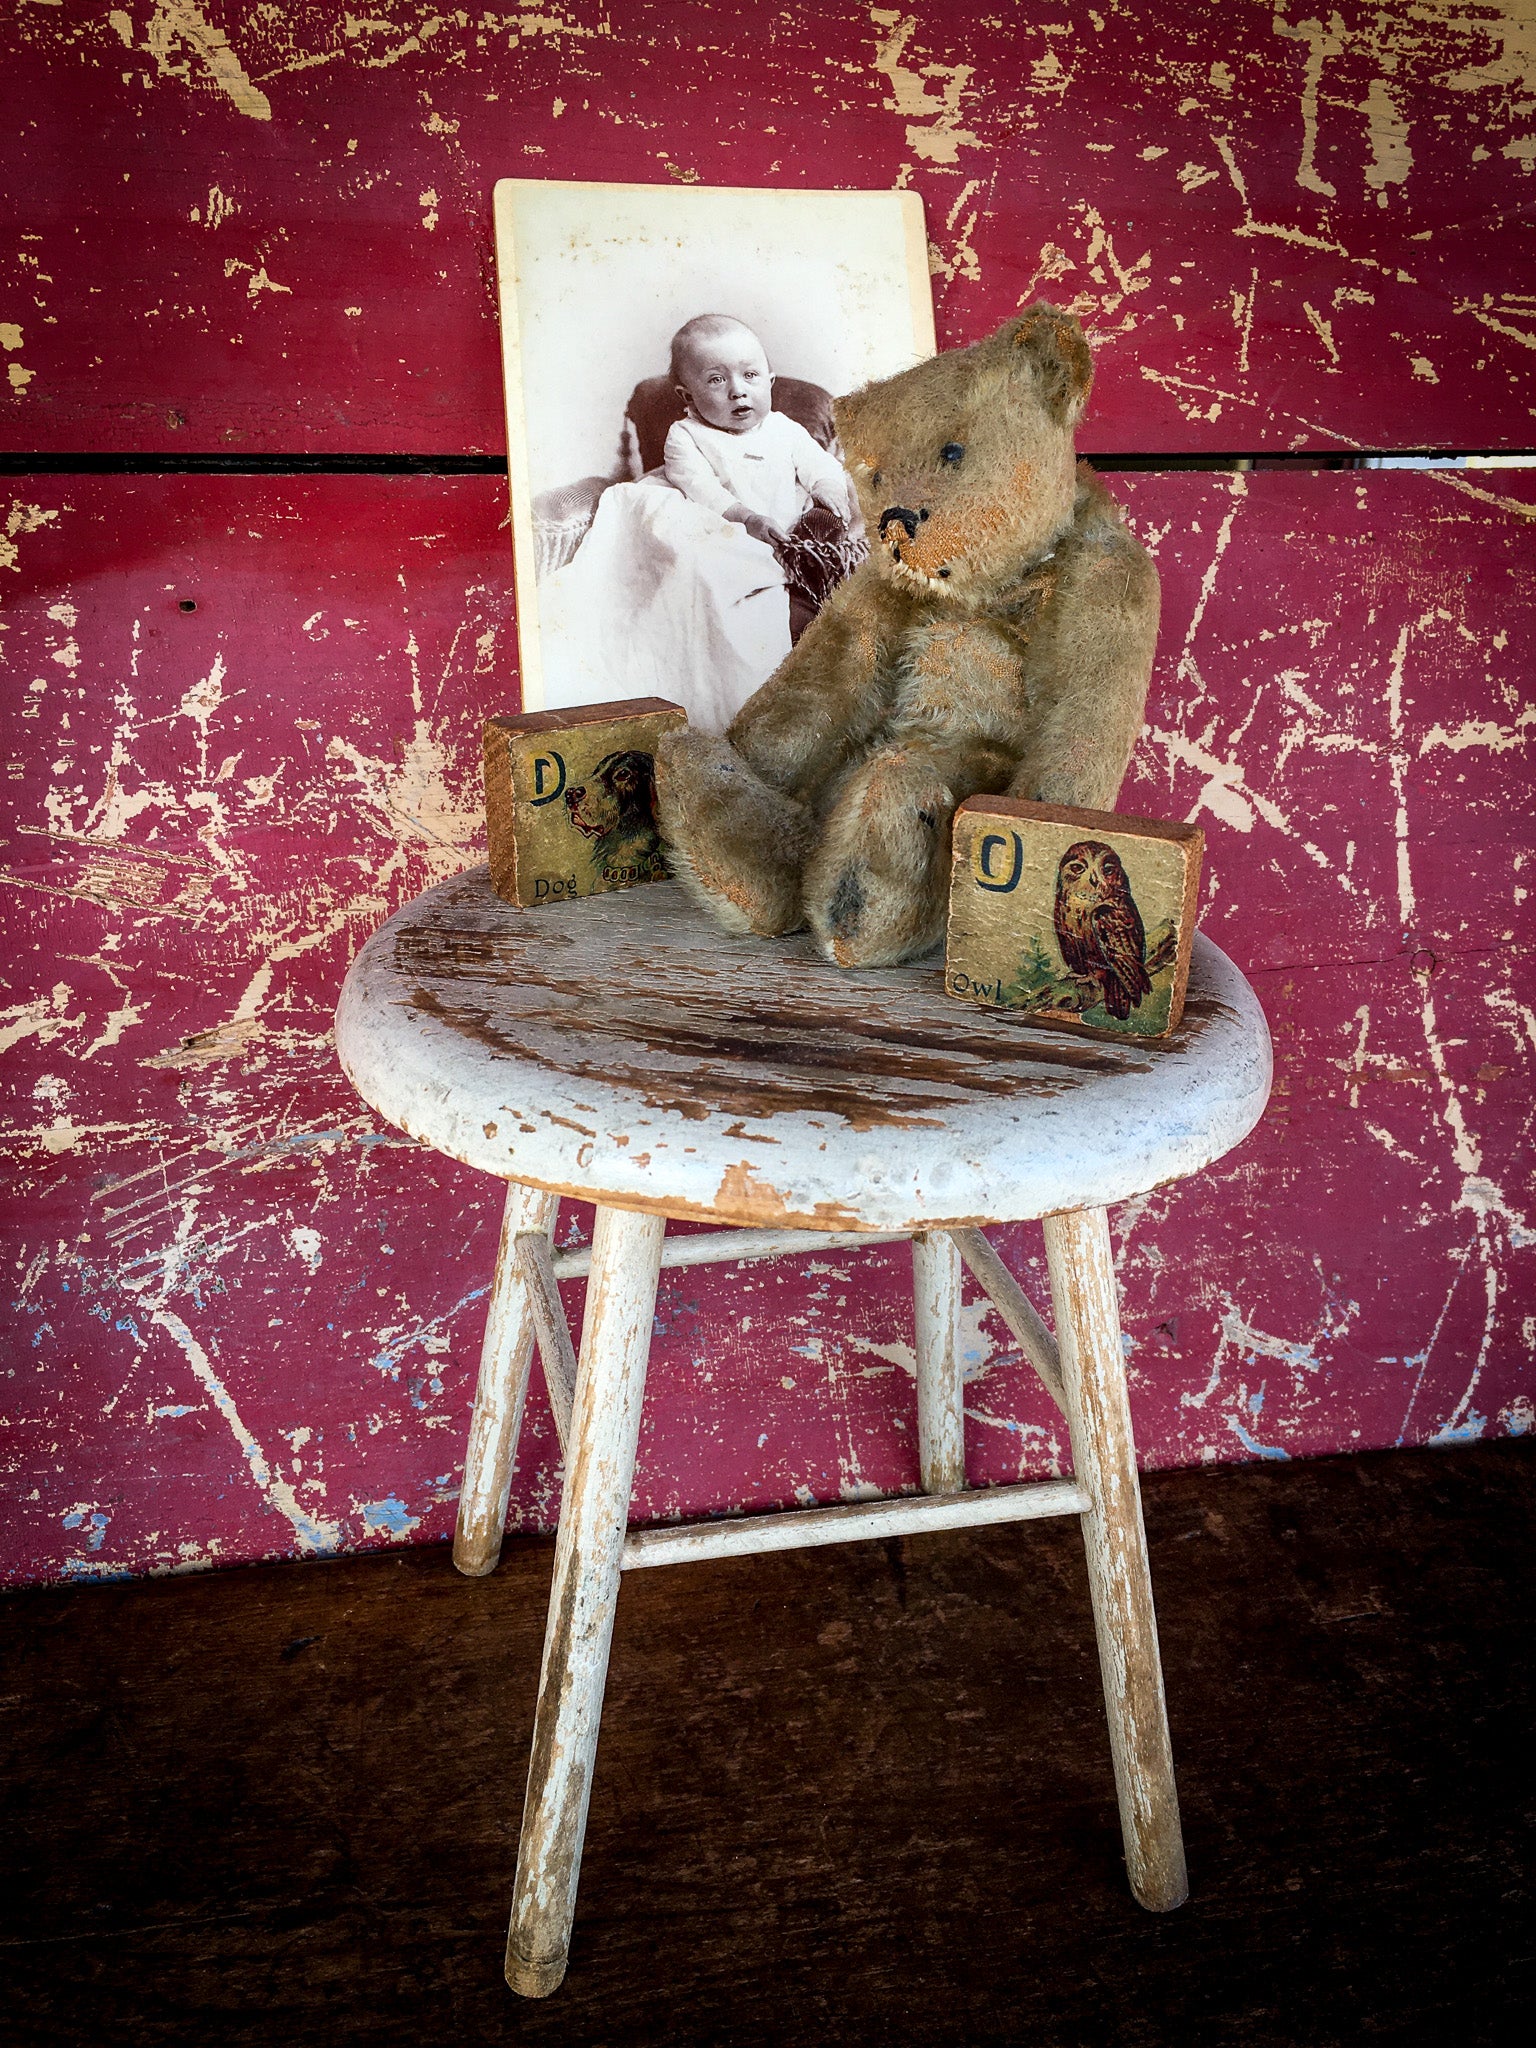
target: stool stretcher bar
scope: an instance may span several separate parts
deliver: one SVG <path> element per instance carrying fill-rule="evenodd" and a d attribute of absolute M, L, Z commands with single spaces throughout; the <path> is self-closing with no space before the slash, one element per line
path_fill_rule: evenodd
<path fill-rule="evenodd" d="M 660 1265 L 665 1268 L 759 1260 L 824 1250 L 856 1251 L 911 1239 L 913 1231 L 864 1232 L 740 1228 L 666 1238 L 663 1243 Z M 591 1263 L 591 1247 L 582 1247 L 554 1254 L 553 1268 L 556 1279 L 562 1281 L 588 1275 Z"/>
<path fill-rule="evenodd" d="M 1016 1521 L 1085 1512 L 1090 1498 L 1075 1482 L 1064 1480 L 982 1488 L 955 1494 L 906 1497 L 724 1519 L 717 1522 L 647 1529 L 629 1535 L 623 1546 L 621 1568 L 629 1570 L 662 1565 Z"/>
<path fill-rule="evenodd" d="M 661 1262 L 663 1268 L 755 1261 L 826 1250 L 853 1251 L 924 1237 L 924 1233 L 912 1231 L 873 1233 L 738 1228 L 664 1239 Z M 1059 1408 L 1064 1407 L 1059 1357 L 1055 1338 L 983 1232 L 978 1227 L 932 1233 L 932 1238 L 950 1237 Z M 556 1282 L 585 1277 L 591 1269 L 590 1246 L 554 1253 L 547 1270 Z"/>
<path fill-rule="evenodd" d="M 965 1263 L 1012 1334 L 1059 1409 L 1066 1414 L 1059 1350 L 1056 1339 L 996 1250 L 979 1228 L 958 1228 L 948 1233 Z"/>

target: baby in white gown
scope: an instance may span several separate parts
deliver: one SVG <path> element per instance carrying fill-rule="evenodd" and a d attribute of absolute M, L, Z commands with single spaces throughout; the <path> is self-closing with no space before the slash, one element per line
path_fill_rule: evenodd
<path fill-rule="evenodd" d="M 671 373 L 688 411 L 667 433 L 663 471 L 604 491 L 590 529 L 572 561 L 540 588 L 545 705 L 550 708 L 643 695 L 661 695 L 684 706 L 694 726 L 721 733 L 791 646 L 791 598 L 784 564 L 797 584 L 797 609 L 805 612 L 796 569 L 808 543 L 794 531 L 811 506 L 824 506 L 844 547 L 858 511 L 849 480 L 837 461 L 798 423 L 772 410 L 772 376 L 761 341 L 742 322 L 722 315 L 704 315 L 688 322 L 673 339 Z"/>
<path fill-rule="evenodd" d="M 726 315 L 703 315 L 685 324 L 672 342 L 671 374 L 688 407 L 687 417 L 669 429 L 663 464 L 667 479 L 692 500 L 743 526 L 756 538 L 780 549 L 812 500 L 821 504 L 847 524 L 857 515 L 851 485 L 840 465 L 798 422 L 772 410 L 772 377 L 761 341 L 748 327 Z"/>

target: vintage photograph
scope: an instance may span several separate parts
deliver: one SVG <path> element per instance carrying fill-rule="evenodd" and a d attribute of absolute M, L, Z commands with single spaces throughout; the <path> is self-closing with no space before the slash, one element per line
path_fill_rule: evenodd
<path fill-rule="evenodd" d="M 909 192 L 800 192 L 501 181 L 495 195 L 524 711 L 660 696 L 684 707 L 693 726 L 721 733 L 866 551 L 857 502 L 839 457 L 833 398 L 931 355 L 936 346 L 921 200 Z"/>

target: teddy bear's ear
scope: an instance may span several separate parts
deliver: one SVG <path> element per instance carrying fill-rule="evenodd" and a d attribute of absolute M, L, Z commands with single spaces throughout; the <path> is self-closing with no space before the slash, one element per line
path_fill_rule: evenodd
<path fill-rule="evenodd" d="M 843 448 L 848 451 L 853 444 L 856 431 L 855 425 L 860 409 L 860 399 L 857 393 L 837 397 L 833 403 L 833 421 L 835 433 Z"/>
<path fill-rule="evenodd" d="M 1061 425 L 1075 427 L 1085 409 L 1093 377 L 1092 359 L 1077 316 L 1039 301 L 1000 329 L 993 346 L 1010 351 L 1029 365 L 1038 393 L 1052 417 Z"/>

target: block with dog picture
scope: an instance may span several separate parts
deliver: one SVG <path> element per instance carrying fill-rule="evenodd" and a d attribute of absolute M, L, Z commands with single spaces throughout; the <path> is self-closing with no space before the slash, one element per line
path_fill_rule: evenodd
<path fill-rule="evenodd" d="M 664 877 L 667 871 L 654 825 L 654 750 L 661 733 L 687 722 L 682 708 L 659 698 L 643 698 L 554 711 L 490 718 L 484 726 L 484 759 L 489 855 L 493 885 L 504 899 L 525 908 L 621 889 Z"/>

